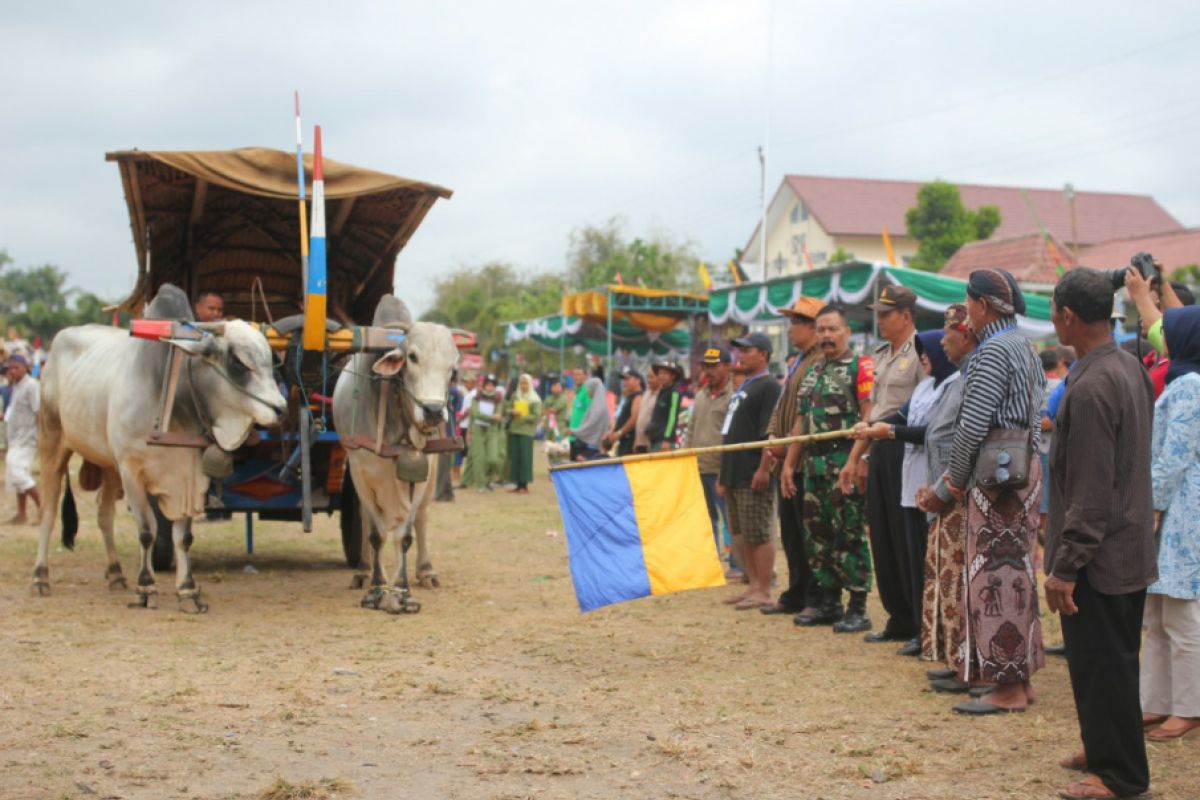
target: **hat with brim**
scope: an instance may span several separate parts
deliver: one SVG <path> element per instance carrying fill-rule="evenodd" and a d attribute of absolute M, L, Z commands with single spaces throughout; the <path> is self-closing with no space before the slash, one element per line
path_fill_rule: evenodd
<path fill-rule="evenodd" d="M 883 312 L 900 309 L 912 309 L 916 307 L 917 296 L 913 290 L 901 285 L 887 285 L 881 290 L 878 300 L 874 303 L 867 305 L 867 309 L 878 312 Z"/>
<path fill-rule="evenodd" d="M 654 371 L 668 371 L 672 372 L 677 380 L 684 378 L 684 370 L 677 362 L 670 360 L 661 360 L 652 364 L 651 369 Z"/>
<path fill-rule="evenodd" d="M 790 308 L 780 308 L 779 313 L 790 318 L 794 321 L 804 321 L 815 320 L 819 313 L 825 305 L 822 301 L 812 297 L 800 297 Z"/>
<path fill-rule="evenodd" d="M 731 345 L 738 348 L 755 348 L 770 354 L 773 350 L 770 338 L 761 332 L 753 332 L 729 341 Z"/>
<path fill-rule="evenodd" d="M 711 366 L 723 363 L 727 364 L 732 363 L 732 357 L 728 348 L 718 344 L 714 345 L 706 349 L 702 358 L 702 364 Z"/>

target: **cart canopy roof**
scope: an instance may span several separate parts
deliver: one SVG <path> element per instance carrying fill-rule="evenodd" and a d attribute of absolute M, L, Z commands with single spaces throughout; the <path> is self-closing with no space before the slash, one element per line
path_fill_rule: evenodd
<path fill-rule="evenodd" d="M 228 316 L 264 320 L 262 301 L 257 298 L 256 280 L 260 280 L 274 319 L 301 312 L 304 292 L 301 277 L 300 224 L 295 154 L 266 148 L 245 148 L 228 151 L 124 151 L 108 153 L 105 158 L 119 165 L 139 266 L 137 285 L 122 306 L 135 312 L 167 281 L 185 288 L 193 299 L 200 291 L 216 291 L 224 297 Z M 379 297 L 393 292 L 394 261 L 436 200 L 452 196 L 449 189 L 345 164 L 326 158 L 323 163 L 326 206 L 329 315 L 369 324 Z M 312 156 L 304 155 L 307 211 L 311 219 Z"/>

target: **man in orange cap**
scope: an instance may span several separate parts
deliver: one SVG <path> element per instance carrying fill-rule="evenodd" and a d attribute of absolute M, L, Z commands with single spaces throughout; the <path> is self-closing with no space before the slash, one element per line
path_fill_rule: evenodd
<path fill-rule="evenodd" d="M 801 296 L 790 308 L 778 310 L 789 319 L 788 340 L 796 355 L 787 373 L 782 392 L 772 414 L 767 432 L 770 439 L 789 436 L 795 421 L 799 386 L 807 369 L 820 354 L 816 332 L 816 317 L 824 305 L 819 299 Z M 788 585 L 776 602 L 759 609 L 762 614 L 794 614 L 798 619 L 816 614 L 815 586 L 810 586 L 812 572 L 808 560 L 804 536 L 803 497 L 784 498 L 781 493 L 777 497 L 781 539 L 788 566 Z M 770 468 L 781 466 L 786 455 L 786 446 L 775 446 L 763 450 L 763 463 Z M 798 486 L 804 484 L 798 473 L 794 478 Z"/>

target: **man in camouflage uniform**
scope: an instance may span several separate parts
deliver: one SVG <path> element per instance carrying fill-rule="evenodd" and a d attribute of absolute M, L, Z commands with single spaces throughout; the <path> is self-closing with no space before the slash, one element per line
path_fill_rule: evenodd
<path fill-rule="evenodd" d="M 781 477 L 785 496 L 794 497 L 798 489 L 792 476 L 798 464 L 803 468 L 803 511 L 808 557 L 821 599 L 815 614 L 797 616 L 797 625 L 833 625 L 834 632 L 847 633 L 869 630 L 872 624 L 866 613 L 866 597 L 871 585 L 871 565 L 865 522 L 865 498 L 856 491 L 844 495 L 838 485 L 838 475 L 848 462 L 854 442 L 848 438 L 805 444 L 790 444 Z M 822 356 L 810 366 L 800 384 L 796 419 L 791 435 L 799 435 L 851 429 L 856 422 L 867 419 L 870 409 L 869 397 L 874 378 L 873 361 L 869 356 L 856 356 L 848 347 L 850 332 L 843 309 L 827 305 L 817 316 L 817 335 Z M 849 606 L 843 616 L 842 589 L 849 591 Z"/>

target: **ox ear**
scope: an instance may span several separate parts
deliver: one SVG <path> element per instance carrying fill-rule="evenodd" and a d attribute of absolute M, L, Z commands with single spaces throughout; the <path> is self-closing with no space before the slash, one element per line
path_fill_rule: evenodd
<path fill-rule="evenodd" d="M 169 338 L 164 341 L 190 355 L 202 357 L 212 357 L 218 352 L 219 346 L 216 335 L 205 335 L 197 339 L 191 339 Z"/>
<path fill-rule="evenodd" d="M 403 351 L 399 349 L 393 349 L 374 362 L 372 366 L 372 371 L 376 374 L 385 377 L 392 377 L 399 373 L 404 366 L 406 361 L 405 355 Z"/>

